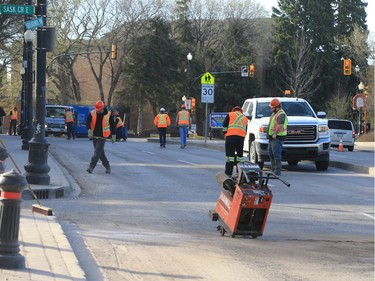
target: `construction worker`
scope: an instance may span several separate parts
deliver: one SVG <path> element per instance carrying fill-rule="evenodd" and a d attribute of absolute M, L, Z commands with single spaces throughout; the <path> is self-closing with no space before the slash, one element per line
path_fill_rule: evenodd
<path fill-rule="evenodd" d="M 233 173 L 233 168 L 236 164 L 236 162 L 243 162 L 243 151 L 244 141 L 246 134 L 247 129 L 248 119 L 243 113 L 242 108 L 236 105 L 228 114 L 225 118 L 223 124 L 223 131 L 225 135 L 225 148 L 226 158 L 225 173 L 231 177 Z"/>
<path fill-rule="evenodd" d="M 6 115 L 5 111 L 4 111 L 3 107 L 0 106 L 0 134 L 4 133 L 3 132 L 3 129 L 4 119 Z"/>
<path fill-rule="evenodd" d="M 176 120 L 176 123 L 179 128 L 180 137 L 180 141 L 181 145 L 180 148 L 182 149 L 186 147 L 186 141 L 188 133 L 188 130 L 191 124 L 190 119 L 190 115 L 189 111 L 186 110 L 185 104 L 182 104 L 181 106 L 181 110 L 178 112 Z"/>
<path fill-rule="evenodd" d="M 271 109 L 272 113 L 269 121 L 268 128 L 268 134 L 267 134 L 269 141 L 268 147 L 268 151 L 271 163 L 271 171 L 276 175 L 281 176 L 281 170 L 282 166 L 281 162 L 282 158 L 282 146 L 287 134 L 287 130 L 288 120 L 287 115 L 281 107 L 280 101 L 276 98 L 271 100 L 269 105 Z"/>
<path fill-rule="evenodd" d="M 156 115 L 154 119 L 154 125 L 158 128 L 159 136 L 160 147 L 163 148 L 167 147 L 166 146 L 166 136 L 167 128 L 170 126 L 171 122 L 169 117 L 164 108 L 160 108 L 160 110 L 159 114 Z"/>
<path fill-rule="evenodd" d="M 123 135 L 123 128 L 124 124 L 117 110 L 115 110 L 114 113 L 115 122 L 116 132 L 116 140 L 119 141 L 124 140 L 125 137 Z"/>
<path fill-rule="evenodd" d="M 16 106 L 10 112 L 10 124 L 8 134 L 11 135 L 12 135 L 12 132 L 15 137 L 17 134 L 17 130 L 16 132 L 18 117 L 18 110 Z"/>
<path fill-rule="evenodd" d="M 94 147 L 94 154 L 91 159 L 87 172 L 92 173 L 99 159 L 101 160 L 102 164 L 105 168 L 107 174 L 111 173 L 111 170 L 109 162 L 105 155 L 104 148 L 107 138 L 110 136 L 111 132 L 115 132 L 115 124 L 114 120 L 111 116 L 111 112 L 105 108 L 104 103 L 100 100 L 96 102 L 93 110 L 89 114 L 86 121 L 86 126 L 88 130 L 88 135 L 89 139 L 92 139 Z M 112 134 L 111 141 L 113 144 L 116 140 L 116 135 Z"/>
<path fill-rule="evenodd" d="M 67 107 L 65 108 L 64 117 L 67 128 L 67 140 L 70 140 L 71 138 L 75 139 L 74 130 L 74 118 L 73 111 L 71 108 Z"/>

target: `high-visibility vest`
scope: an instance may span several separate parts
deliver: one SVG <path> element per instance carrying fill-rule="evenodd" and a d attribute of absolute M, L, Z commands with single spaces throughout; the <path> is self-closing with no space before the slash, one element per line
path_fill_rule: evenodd
<path fill-rule="evenodd" d="M 116 127 L 117 128 L 119 128 L 123 126 L 124 124 L 121 118 L 120 117 L 116 117 L 117 122 Z"/>
<path fill-rule="evenodd" d="M 171 123 L 170 119 L 168 115 L 164 113 L 159 113 L 154 119 L 154 125 L 158 127 L 159 128 L 167 128 L 170 124 Z"/>
<path fill-rule="evenodd" d="M 109 137 L 111 133 L 110 128 L 109 120 L 110 118 L 111 112 L 109 112 L 105 115 L 103 115 L 102 124 L 102 131 L 103 137 Z M 97 117 L 97 112 L 94 110 L 92 110 L 91 113 L 92 119 L 91 123 L 91 127 L 92 131 L 94 131 L 96 123 Z"/>
<path fill-rule="evenodd" d="M 178 112 L 178 126 L 189 126 L 190 124 L 190 114 L 189 112 L 185 110 L 180 110 L 182 111 Z"/>
<path fill-rule="evenodd" d="M 227 131 L 225 137 L 234 135 L 244 137 L 246 136 L 246 130 L 248 122 L 248 118 L 240 112 L 239 111 L 235 111 L 233 112 L 229 112 L 229 119 Z"/>
<path fill-rule="evenodd" d="M 268 131 L 268 135 L 271 136 L 273 135 L 277 128 L 277 120 L 280 115 L 283 114 L 285 115 L 285 119 L 284 121 L 283 128 L 279 133 L 278 131 L 277 136 L 285 136 L 287 135 L 287 131 L 288 119 L 286 114 L 282 109 L 278 109 L 280 110 L 274 114 L 271 115 L 270 120 Z"/>
<path fill-rule="evenodd" d="M 64 113 L 65 117 L 65 122 L 68 123 L 74 122 L 73 114 L 74 113 L 70 111 L 67 111 Z"/>
<path fill-rule="evenodd" d="M 11 113 L 11 117 L 10 115 L 11 120 L 17 120 L 18 118 L 18 111 L 12 110 Z"/>

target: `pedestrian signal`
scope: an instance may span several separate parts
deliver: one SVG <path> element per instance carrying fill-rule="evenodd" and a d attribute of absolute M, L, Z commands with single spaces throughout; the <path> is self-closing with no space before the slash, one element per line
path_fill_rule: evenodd
<path fill-rule="evenodd" d="M 241 69 L 241 77 L 248 77 L 248 66 L 242 66 Z"/>
<path fill-rule="evenodd" d="M 352 73 L 352 64 L 351 59 L 344 59 L 343 72 L 345 76 L 350 76 Z"/>
<path fill-rule="evenodd" d="M 191 98 L 191 108 L 194 109 L 196 108 L 196 99 L 195 98 Z"/>
<path fill-rule="evenodd" d="M 112 44 L 112 48 L 111 57 L 114 61 L 115 60 L 117 59 L 117 46 L 116 44 Z"/>
<path fill-rule="evenodd" d="M 254 74 L 255 68 L 253 64 L 252 63 L 249 67 L 249 75 L 250 77 L 254 77 Z"/>

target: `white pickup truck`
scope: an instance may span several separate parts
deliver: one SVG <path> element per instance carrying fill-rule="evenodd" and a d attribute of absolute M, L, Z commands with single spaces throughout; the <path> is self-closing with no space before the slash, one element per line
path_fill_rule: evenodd
<path fill-rule="evenodd" d="M 297 165 L 299 161 L 304 160 L 314 161 L 317 170 L 327 170 L 329 165 L 330 143 L 330 136 L 327 121 L 325 118 L 326 112 L 319 112 L 316 114 L 310 105 L 306 100 L 299 98 L 277 98 L 281 101 L 282 107 L 288 117 L 287 137 L 283 145 L 282 154 L 282 160 L 287 161 L 289 165 Z M 257 98 L 247 99 L 242 106 L 243 111 L 249 118 L 247 133 L 244 144 L 244 155 L 248 156 L 250 162 L 258 164 L 262 169 L 265 161 L 269 161 L 267 131 L 271 111 L 269 104 L 273 97 L 267 98 Z"/>

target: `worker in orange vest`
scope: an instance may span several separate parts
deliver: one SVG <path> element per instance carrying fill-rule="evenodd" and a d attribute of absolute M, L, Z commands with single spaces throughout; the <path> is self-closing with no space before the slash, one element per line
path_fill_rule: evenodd
<path fill-rule="evenodd" d="M 12 135 L 12 130 L 15 137 L 17 135 L 16 126 L 17 128 L 18 114 L 18 110 L 16 106 L 10 112 L 10 123 L 8 135 Z"/>
<path fill-rule="evenodd" d="M 225 148 L 226 158 L 225 173 L 231 177 L 233 173 L 233 168 L 237 162 L 243 162 L 243 150 L 244 142 L 247 130 L 248 118 L 244 115 L 241 107 L 235 106 L 228 114 L 224 120 L 223 125 L 223 131 L 225 135 Z"/>
<path fill-rule="evenodd" d="M 160 147 L 163 148 L 167 147 L 166 146 L 166 136 L 167 128 L 170 126 L 171 122 L 169 117 L 164 108 L 160 108 L 160 113 L 155 116 L 154 121 L 154 125 L 158 128 L 159 136 Z"/>
<path fill-rule="evenodd" d="M 104 148 L 107 139 L 111 134 L 111 132 L 115 132 L 115 123 L 110 111 L 108 111 L 105 107 L 103 102 L 99 100 L 95 103 L 94 110 L 91 111 L 86 120 L 86 126 L 88 130 L 88 135 L 89 139 L 92 139 L 94 147 L 94 154 L 91 159 L 87 172 L 92 173 L 97 163 L 100 159 L 108 174 L 111 173 L 111 170 L 109 162 L 105 155 Z M 111 140 L 113 144 L 116 140 L 116 135 L 112 133 Z"/>
<path fill-rule="evenodd" d="M 123 129 L 124 123 L 119 115 L 118 111 L 116 109 L 114 112 L 115 123 L 116 131 L 116 140 L 118 141 L 125 140 L 125 137 L 123 135 Z"/>
<path fill-rule="evenodd" d="M 70 140 L 71 138 L 75 139 L 74 130 L 74 118 L 73 111 L 71 108 L 67 107 L 65 108 L 64 117 L 67 128 L 67 140 Z"/>
<path fill-rule="evenodd" d="M 186 143 L 188 132 L 188 130 L 191 125 L 190 119 L 190 115 L 189 111 L 186 110 L 185 104 L 182 104 L 181 106 L 181 110 L 178 112 L 176 120 L 177 126 L 179 127 L 180 139 L 181 146 L 179 147 L 182 149 L 186 147 Z"/>

